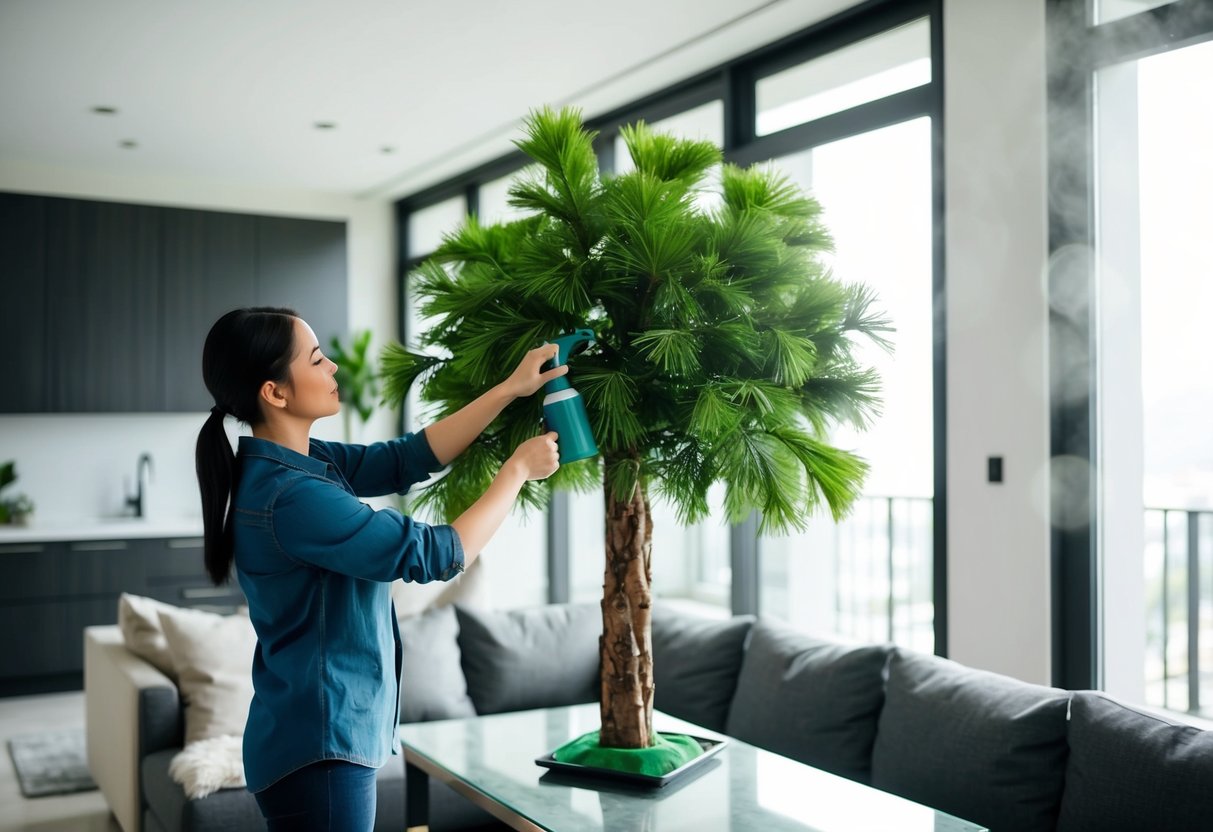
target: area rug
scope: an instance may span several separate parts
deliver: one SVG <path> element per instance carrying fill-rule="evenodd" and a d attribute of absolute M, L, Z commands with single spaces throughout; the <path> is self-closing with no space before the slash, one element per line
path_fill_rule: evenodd
<path fill-rule="evenodd" d="M 83 727 L 35 734 L 17 736 L 8 740 L 8 748 L 15 767 L 21 792 L 26 797 L 36 797 L 97 789 L 87 767 L 85 737 Z"/>

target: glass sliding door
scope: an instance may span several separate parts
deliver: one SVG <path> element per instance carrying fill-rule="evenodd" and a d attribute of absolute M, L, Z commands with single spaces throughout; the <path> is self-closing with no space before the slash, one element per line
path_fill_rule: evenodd
<path fill-rule="evenodd" d="M 1098 512 L 1103 679 L 1108 691 L 1129 700 L 1180 711 L 1213 715 L 1213 435 L 1209 430 L 1213 401 L 1213 352 L 1206 342 L 1213 311 L 1213 251 L 1207 242 L 1213 214 L 1213 118 L 1205 81 L 1213 76 L 1213 43 L 1206 43 L 1106 67 L 1095 73 L 1095 142 L 1097 398 L 1101 498 Z"/>

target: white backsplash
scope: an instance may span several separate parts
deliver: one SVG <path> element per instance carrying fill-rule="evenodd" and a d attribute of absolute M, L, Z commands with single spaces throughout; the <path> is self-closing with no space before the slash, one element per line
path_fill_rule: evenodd
<path fill-rule="evenodd" d="M 184 414 L 45 414 L 0 416 L 0 462 L 15 459 L 18 481 L 3 491 L 5 498 L 25 492 L 36 505 L 32 524 L 49 523 L 59 524 L 123 514 L 126 495 L 134 493 L 137 459 L 147 451 L 153 458 L 153 473 L 145 489 L 145 516 L 156 521 L 201 515 L 194 459 L 195 441 L 207 414 Z M 315 439 L 342 440 L 341 419 L 339 415 L 316 422 L 311 434 Z M 248 430 L 229 418 L 226 423 L 232 440 Z"/>

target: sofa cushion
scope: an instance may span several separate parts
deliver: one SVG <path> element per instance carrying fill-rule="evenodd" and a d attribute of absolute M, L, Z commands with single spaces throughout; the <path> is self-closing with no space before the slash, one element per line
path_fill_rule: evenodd
<path fill-rule="evenodd" d="M 884 645 L 847 646 L 814 638 L 781 625 L 761 619 L 752 629 L 727 724 L 726 734 L 808 764 L 864 783 L 870 782 L 872 751 L 884 697 L 884 671 L 891 649 Z"/>
<path fill-rule="evenodd" d="M 477 714 L 467 691 L 467 686 L 461 664 L 458 636 L 459 628 L 454 607 L 444 606 L 399 620 L 399 626 L 403 651 L 401 669 L 400 722 L 414 722 L 472 716 Z"/>
<path fill-rule="evenodd" d="M 188 800 L 181 786 L 172 780 L 168 772 L 172 758 L 181 749 L 168 749 L 148 755 L 142 759 L 140 775 L 144 798 L 149 808 L 145 815 L 145 829 L 184 830 L 191 832 L 228 832 L 232 830 L 265 830 L 265 823 L 253 795 L 243 788 L 224 789 L 200 799 Z M 374 832 L 396 832 L 404 827 L 404 768 L 402 755 L 394 755 L 376 773 L 377 808 Z M 469 808 L 456 805 L 456 816 L 480 820 L 484 813 L 462 798 L 451 793 L 440 797 L 439 804 L 448 815 L 453 813 L 445 806 L 462 800 Z M 448 788 L 432 780 L 431 794 Z"/>
<path fill-rule="evenodd" d="M 456 604 L 459 629 L 458 641 L 468 693 L 478 714 L 484 714 L 592 702 L 598 699 L 598 638 L 602 629 L 598 604 L 557 604 L 519 610 L 482 612 Z"/>
<path fill-rule="evenodd" d="M 168 646 L 159 619 L 159 611 L 164 610 L 174 610 L 178 608 L 151 598 L 125 593 L 121 593 L 118 604 L 118 624 L 123 636 L 123 640 L 128 650 L 148 662 L 171 679 L 176 680 L 175 672 Z"/>
<path fill-rule="evenodd" d="M 885 704 L 880 716 L 872 761 L 872 786 L 990 827 L 991 831 L 1035 832 L 1055 829 L 1060 806 L 1066 761 L 1066 720 L 1070 694 L 1066 691 L 1025 683 L 999 674 L 976 670 L 937 657 L 896 649 L 891 657 Z"/>
<path fill-rule="evenodd" d="M 655 686 L 654 707 L 663 712 L 714 731 L 723 732 L 741 668 L 744 644 L 754 620 L 752 616 L 739 616 L 725 620 L 716 620 L 684 613 L 657 603 L 652 609 L 653 669 Z"/>
<path fill-rule="evenodd" d="M 254 799 L 245 788 L 223 789 L 200 799 L 193 800 L 187 799 L 183 788 L 169 776 L 169 767 L 172 759 L 182 749 L 174 748 L 149 754 L 140 761 L 140 773 L 144 799 L 162 827 L 168 830 L 191 830 L 195 832 L 225 832 L 242 829 L 264 829 L 264 821 Z"/>
<path fill-rule="evenodd" d="M 1209 828 L 1213 823 L 1213 733 L 1145 714 L 1096 692 L 1079 692 L 1073 695 L 1069 728 L 1070 754 L 1066 769 L 1066 785 L 1062 800 L 1058 832 L 1116 832 L 1147 829 L 1157 832 Z"/>
<path fill-rule="evenodd" d="M 243 735 L 253 694 L 251 670 L 257 638 L 248 615 L 239 613 L 227 616 L 194 610 L 171 607 L 158 613 L 171 654 L 181 696 L 185 704 L 185 743 L 227 735 Z"/>

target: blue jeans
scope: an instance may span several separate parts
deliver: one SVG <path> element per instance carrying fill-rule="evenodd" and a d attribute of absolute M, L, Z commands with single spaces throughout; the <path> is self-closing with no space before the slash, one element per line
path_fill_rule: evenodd
<path fill-rule="evenodd" d="M 291 773 L 264 790 L 254 794 L 270 832 L 372 832 L 376 813 L 376 769 L 342 760 L 326 760 L 308 765 Z"/>

